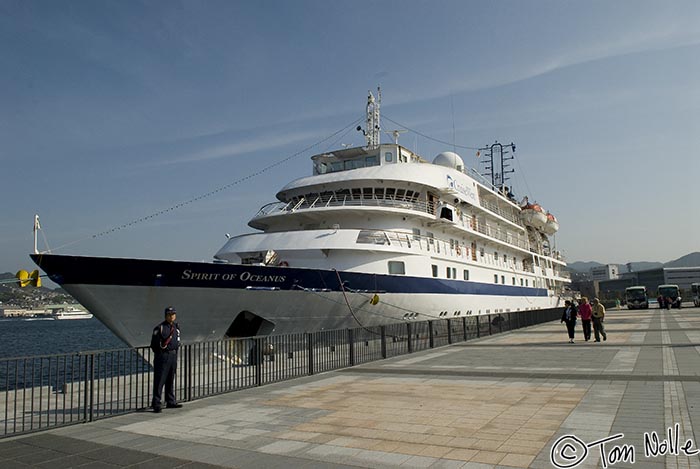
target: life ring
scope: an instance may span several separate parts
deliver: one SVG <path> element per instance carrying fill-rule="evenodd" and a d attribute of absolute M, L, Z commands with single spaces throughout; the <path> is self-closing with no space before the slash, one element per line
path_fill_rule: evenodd
<path fill-rule="evenodd" d="M 287 261 L 281 261 L 278 265 L 278 266 L 283 267 L 288 267 L 289 265 Z"/>
<path fill-rule="evenodd" d="M 461 256 L 461 248 L 458 244 L 456 247 L 456 254 L 459 256 Z"/>

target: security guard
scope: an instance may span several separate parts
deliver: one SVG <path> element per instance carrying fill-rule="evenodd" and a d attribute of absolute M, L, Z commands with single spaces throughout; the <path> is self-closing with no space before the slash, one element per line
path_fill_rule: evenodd
<path fill-rule="evenodd" d="M 176 310 L 172 307 L 167 307 L 164 312 L 165 320 L 153 329 L 151 347 L 155 354 L 154 365 L 154 378 L 152 408 L 155 413 L 160 413 L 162 409 L 162 393 L 164 385 L 166 394 L 165 399 L 167 408 L 179 408 L 183 405 L 177 403 L 174 390 L 174 385 L 177 363 L 177 353 L 180 343 L 180 333 L 179 326 L 176 321 Z"/>

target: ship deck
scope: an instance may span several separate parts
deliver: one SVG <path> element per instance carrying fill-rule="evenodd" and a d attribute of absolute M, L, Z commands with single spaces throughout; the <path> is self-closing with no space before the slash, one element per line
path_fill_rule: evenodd
<path fill-rule="evenodd" d="M 624 434 L 622 438 L 604 444 L 608 467 L 660 468 L 665 467 L 700 467 L 700 456 L 684 456 L 682 448 L 689 439 L 695 452 L 700 439 L 700 316 L 699 307 L 676 310 L 609 310 L 605 322 L 609 340 L 599 343 L 582 341 L 580 323 L 575 344 L 568 344 L 565 327 L 558 321 L 336 371 L 190 402 L 184 408 L 156 414 L 141 412 L 4 440 L 0 444 L 0 467 L 73 467 L 86 464 L 90 467 L 286 467 L 469 467 L 553 467 L 549 454 L 559 439 L 559 450 L 568 442 L 581 457 L 580 444 Z M 678 423 L 679 455 L 644 455 L 645 433 L 663 440 Z M 602 467 L 599 446 L 592 446 L 579 467 Z M 634 447 L 635 463 L 610 461 L 627 447 Z"/>

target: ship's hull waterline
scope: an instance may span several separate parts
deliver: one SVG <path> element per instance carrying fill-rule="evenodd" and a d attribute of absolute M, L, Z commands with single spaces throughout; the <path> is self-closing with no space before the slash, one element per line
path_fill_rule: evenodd
<path fill-rule="evenodd" d="M 547 295 L 547 290 L 451 280 L 299 268 L 94 257 L 47 255 L 33 255 L 35 262 L 121 339 L 131 346 L 143 346 L 149 344 L 152 326 L 162 319 L 162 311 L 167 306 L 174 306 L 178 311 L 186 342 L 212 340 L 241 335 L 234 327 L 234 321 L 243 313 L 251 313 L 266 323 L 257 333 L 280 334 L 380 325 L 409 320 L 443 319 L 475 315 L 551 308 L 561 306 L 559 297 Z M 378 298 L 377 304 L 372 304 L 375 294 Z"/>

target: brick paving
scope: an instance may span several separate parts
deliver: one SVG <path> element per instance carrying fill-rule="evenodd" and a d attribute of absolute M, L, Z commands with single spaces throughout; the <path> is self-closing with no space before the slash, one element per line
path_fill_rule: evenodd
<path fill-rule="evenodd" d="M 129 467 L 340 468 L 344 467 L 483 468 L 550 468 L 553 447 L 558 463 L 571 467 L 700 468 L 699 454 L 656 454 L 645 457 L 645 432 L 650 443 L 667 438 L 667 430 L 678 428 L 679 448 L 690 442 L 687 453 L 697 450 L 700 424 L 700 308 L 686 308 L 679 310 L 609 311 L 606 318 L 607 342 L 584 342 L 579 324 L 576 343 L 569 344 L 564 325 L 555 322 L 369 364 L 187 403 L 183 409 L 137 413 L 0 441 L 0 467 Z M 604 445 L 604 461 L 596 441 L 618 436 Z"/>

